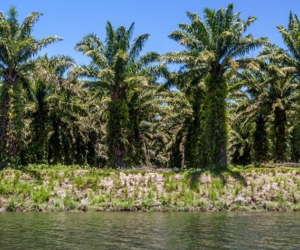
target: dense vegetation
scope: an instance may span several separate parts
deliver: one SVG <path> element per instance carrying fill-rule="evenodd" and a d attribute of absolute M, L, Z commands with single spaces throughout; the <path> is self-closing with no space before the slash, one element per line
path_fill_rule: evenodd
<path fill-rule="evenodd" d="M 78 65 L 71 57 L 39 55 L 40 49 L 60 40 L 56 35 L 38 39 L 32 36 L 32 30 L 42 13 L 33 12 L 20 24 L 16 7 L 12 7 L 6 16 L 0 11 L 0 169 L 10 166 L 33 164 L 75 164 L 99 167 L 131 167 L 145 165 L 157 167 L 194 168 L 219 168 L 229 163 L 238 165 L 257 164 L 268 162 L 300 162 L 300 86 L 299 82 L 300 62 L 300 22 L 297 16 L 291 13 L 287 27 L 277 26 L 288 49 L 279 48 L 264 37 L 255 39 L 246 29 L 257 19 L 251 16 L 244 20 L 233 9 L 233 4 L 229 4 L 225 9 L 214 10 L 206 8 L 202 18 L 195 13 L 187 12 L 190 24 L 179 24 L 179 29 L 170 33 L 169 37 L 184 46 L 181 52 L 169 52 L 163 55 L 153 52 L 141 53 L 150 35 L 144 34 L 133 37 L 134 22 L 128 29 L 122 25 L 115 29 L 109 21 L 106 25 L 106 37 L 104 41 L 91 32 L 75 45 L 75 49 L 90 58 L 90 65 Z M 169 63 L 177 63 L 182 68 L 177 72 L 171 72 L 168 68 Z M 249 51 L 260 50 L 255 58 L 248 58 Z"/>

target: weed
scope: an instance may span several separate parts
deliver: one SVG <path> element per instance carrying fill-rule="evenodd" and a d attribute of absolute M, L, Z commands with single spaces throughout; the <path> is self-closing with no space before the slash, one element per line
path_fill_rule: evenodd
<path fill-rule="evenodd" d="M 40 188 L 36 190 L 32 190 L 31 195 L 32 198 L 35 203 L 39 203 L 48 202 L 50 197 L 50 192 L 43 187 Z"/>
<path fill-rule="evenodd" d="M 91 187 L 93 191 L 96 191 L 98 188 L 99 177 L 97 177 L 99 176 L 95 177 L 91 184 Z"/>
<path fill-rule="evenodd" d="M 211 184 L 213 188 L 214 187 L 219 193 L 223 193 L 224 191 L 224 184 L 222 180 L 218 179 L 213 179 Z"/>
<path fill-rule="evenodd" d="M 82 188 L 83 190 L 84 186 L 85 188 L 86 182 L 83 177 L 79 176 L 77 177 L 76 177 L 75 181 L 76 185 L 78 188 Z"/>
<path fill-rule="evenodd" d="M 277 196 L 277 201 L 280 205 L 281 204 L 284 202 L 284 196 L 283 192 L 279 192 Z"/>
<path fill-rule="evenodd" d="M 127 188 L 126 186 L 123 190 L 123 194 L 124 194 L 126 198 L 128 198 L 129 192 L 128 186 Z"/>
<path fill-rule="evenodd" d="M 173 197 L 171 193 L 167 194 L 167 201 L 170 205 L 172 202 L 172 197 Z"/>
<path fill-rule="evenodd" d="M 165 180 L 163 184 L 163 186 L 167 193 L 168 192 L 172 192 L 177 190 L 178 188 L 178 183 L 176 183 L 173 176 L 169 177 L 171 178 L 165 179 Z"/>
<path fill-rule="evenodd" d="M 194 206 L 199 208 L 201 212 L 202 211 L 208 211 L 209 207 L 209 205 L 208 201 L 207 201 L 203 199 L 198 199 L 200 200 L 196 200 L 194 203 Z"/>
<path fill-rule="evenodd" d="M 252 195 L 254 193 L 255 189 L 255 184 L 256 183 L 252 182 L 250 184 Z"/>
<path fill-rule="evenodd" d="M 18 195 L 19 194 L 23 195 L 24 198 L 29 197 L 31 195 L 31 191 L 33 187 L 28 183 L 27 182 L 21 183 L 20 182 L 16 185 L 15 189 Z"/>
<path fill-rule="evenodd" d="M 6 207 L 6 211 L 9 212 L 15 212 L 16 210 L 16 203 L 14 198 L 12 198 L 9 202 Z"/>
<path fill-rule="evenodd" d="M 152 183 L 150 187 L 150 190 L 153 192 L 158 192 L 158 189 L 156 184 L 154 183 Z"/>
<path fill-rule="evenodd" d="M 163 176 L 165 179 L 170 177 L 171 176 L 175 175 L 176 173 L 172 171 L 163 171 L 161 172 L 160 172 Z"/>
<path fill-rule="evenodd" d="M 184 203 L 185 205 L 192 204 L 194 199 L 194 192 L 190 190 L 191 191 L 186 192 L 184 196 Z"/>
<path fill-rule="evenodd" d="M 14 188 L 19 181 L 21 175 L 21 171 L 17 171 L 17 169 L 14 173 L 14 174 L 13 184 Z"/>
<path fill-rule="evenodd" d="M 140 197 L 139 196 L 140 190 L 139 192 L 139 188 L 137 185 L 134 190 L 133 196 L 136 198 Z"/>
<path fill-rule="evenodd" d="M 64 202 L 65 210 L 74 210 L 78 208 L 78 204 L 71 196 L 67 195 L 66 197 L 65 195 Z"/>
<path fill-rule="evenodd" d="M 235 186 L 235 195 L 237 196 L 242 189 L 242 186 L 238 184 L 238 185 Z"/>
<path fill-rule="evenodd" d="M 152 183 L 152 179 L 151 176 L 149 176 L 147 182 L 147 186 L 150 187 Z"/>
<path fill-rule="evenodd" d="M 217 192 L 215 188 L 213 186 L 209 191 L 209 195 L 210 199 L 215 200 L 217 199 Z"/>
<path fill-rule="evenodd" d="M 119 179 L 115 179 L 114 182 L 114 188 L 117 189 L 121 189 L 123 185 L 122 184 L 121 180 L 118 178 Z"/>
<path fill-rule="evenodd" d="M 92 203 L 96 204 L 100 204 L 105 202 L 106 201 L 106 197 L 108 196 L 104 195 L 100 195 L 96 197 L 93 197 L 92 199 Z"/>

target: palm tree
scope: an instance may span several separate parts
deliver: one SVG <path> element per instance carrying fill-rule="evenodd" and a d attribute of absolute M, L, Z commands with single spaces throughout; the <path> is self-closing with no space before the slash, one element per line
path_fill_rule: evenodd
<path fill-rule="evenodd" d="M 257 48 L 267 42 L 267 38 L 254 39 L 251 34 L 244 35 L 247 29 L 257 18 L 251 16 L 244 20 L 239 17 L 240 13 L 233 13 L 233 4 L 229 4 L 226 9 L 213 10 L 208 8 L 204 8 L 204 18 L 199 17 L 196 13 L 187 12 L 187 15 L 191 21 L 191 24 L 179 24 L 180 29 L 173 31 L 169 37 L 185 46 L 186 50 L 179 52 L 171 52 L 164 55 L 165 59 L 170 62 L 185 63 L 187 70 L 197 72 L 198 78 L 201 73 L 205 80 L 206 96 L 204 102 L 204 114 L 202 138 L 204 146 L 203 145 L 204 164 L 227 164 L 227 126 L 226 103 L 228 88 L 228 80 L 225 73 L 231 70 L 237 70 L 242 67 L 246 67 L 251 60 L 243 58 L 248 52 Z"/>
<path fill-rule="evenodd" d="M 295 68 L 294 74 L 299 85 L 300 73 L 300 49 L 299 51 L 300 43 L 299 37 L 300 33 L 300 21 L 297 15 L 290 12 L 288 26 L 286 27 L 279 25 L 277 27 L 282 36 L 284 42 L 288 49 L 273 59 L 279 60 L 283 64 Z M 292 160 L 298 162 L 300 158 L 299 147 L 300 133 L 300 129 L 299 112 L 297 111 L 292 123 L 293 123 L 291 135 Z M 299 104 L 299 101 L 296 103 Z"/>
<path fill-rule="evenodd" d="M 264 49 L 258 56 L 259 70 L 243 70 L 239 76 L 239 85 L 245 87 L 245 91 L 244 101 L 239 103 L 240 104 L 236 111 L 240 115 L 246 116 L 245 123 L 251 121 L 255 123 L 253 134 L 253 160 L 256 162 L 266 161 L 268 153 L 267 136 L 273 142 L 272 155 L 272 159 L 281 162 L 287 160 L 288 142 L 289 137 L 288 130 L 288 118 L 299 108 L 297 102 L 299 99 L 299 86 L 295 80 L 294 67 L 287 66 L 278 59 L 284 55 L 284 51 L 274 45 L 267 45 Z M 269 124 L 269 133 L 266 132 L 268 122 Z"/>
<path fill-rule="evenodd" d="M 165 69 L 164 67 L 152 65 L 160 55 L 154 52 L 149 52 L 142 56 L 139 56 L 142 49 L 149 37 L 149 33 L 140 35 L 132 41 L 134 23 L 127 29 L 123 26 L 114 29 L 109 21 L 106 26 L 106 38 L 105 42 L 101 41 L 95 34 L 89 34 L 84 37 L 81 42 L 76 44 L 75 49 L 90 57 L 91 61 L 90 65 L 78 67 L 73 72 L 82 77 L 91 79 L 91 81 L 86 81 L 85 85 L 88 90 L 99 98 L 105 99 L 107 104 L 106 111 L 106 141 L 108 148 L 109 165 L 113 167 L 123 167 L 131 163 L 136 164 L 141 161 L 141 157 L 138 156 L 135 145 L 140 145 L 138 134 L 134 125 L 136 121 L 131 113 L 132 109 L 129 104 L 130 98 L 135 97 L 133 93 L 136 89 L 153 84 Z"/>
<path fill-rule="evenodd" d="M 205 86 L 201 72 L 190 70 L 185 71 L 181 70 L 180 72 L 171 74 L 170 75 L 166 84 L 167 87 L 174 85 L 179 92 L 174 95 L 172 105 L 173 109 L 173 114 L 167 115 L 165 119 L 169 119 L 172 129 L 169 131 L 174 135 L 172 140 L 173 144 L 170 149 L 170 166 L 180 168 L 193 168 L 199 166 L 203 157 L 201 154 L 202 150 L 202 146 L 199 142 L 203 131 L 202 121 L 203 117 L 203 105 L 205 97 Z"/>
<path fill-rule="evenodd" d="M 34 25 L 42 14 L 38 12 L 33 12 L 26 17 L 21 25 L 17 19 L 18 15 L 16 7 L 10 7 L 7 17 L 0 11 L 0 75 L 3 85 L 1 89 L 0 137 L 1 147 L 1 166 L 5 166 L 9 164 L 16 164 L 20 161 L 21 143 L 22 139 L 21 131 L 23 126 L 22 117 L 22 112 L 24 105 L 22 101 L 22 95 L 24 90 L 29 89 L 30 81 L 30 73 L 34 66 L 33 57 L 37 54 L 39 50 L 60 39 L 58 36 L 50 36 L 39 40 L 34 38 L 31 34 Z"/>
<path fill-rule="evenodd" d="M 292 69 L 288 67 L 283 67 L 280 65 L 272 65 L 272 63 L 266 63 L 266 70 L 268 75 L 268 79 L 265 83 L 266 86 L 260 94 L 259 99 L 260 103 L 266 106 L 273 113 L 271 113 L 273 120 L 272 132 L 273 150 L 273 159 L 276 161 L 282 162 L 287 160 L 288 140 L 289 136 L 288 131 L 288 119 L 300 106 L 296 103 L 299 101 L 300 93 L 299 85 L 295 79 L 295 74 L 289 71 Z"/>
<path fill-rule="evenodd" d="M 67 71 L 75 65 L 75 63 L 72 58 L 65 56 L 54 56 L 50 58 L 46 55 L 42 57 L 38 57 L 35 66 L 31 88 L 33 99 L 26 107 L 27 110 L 26 115 L 29 121 L 30 132 L 27 158 L 30 163 L 83 163 L 81 162 L 76 162 L 76 153 L 79 150 L 74 148 L 83 136 L 83 126 L 84 122 L 80 123 L 78 121 L 85 119 L 87 111 L 85 110 L 84 99 L 85 99 L 82 87 L 75 79 L 65 77 Z M 82 132 L 76 134 L 78 130 Z"/>
<path fill-rule="evenodd" d="M 230 147 L 236 143 L 236 139 L 246 146 L 251 145 L 251 154 L 252 162 L 259 163 L 267 161 L 269 152 L 268 133 L 267 125 L 271 111 L 269 106 L 260 98 L 260 94 L 267 92 L 267 83 L 270 76 L 260 69 L 261 70 L 253 70 L 247 69 L 240 72 L 232 79 L 231 92 L 230 96 L 233 100 L 233 106 L 235 106 L 231 112 L 230 116 L 232 133 Z M 241 152 L 243 147 L 239 148 L 235 147 L 235 156 L 237 152 Z"/>

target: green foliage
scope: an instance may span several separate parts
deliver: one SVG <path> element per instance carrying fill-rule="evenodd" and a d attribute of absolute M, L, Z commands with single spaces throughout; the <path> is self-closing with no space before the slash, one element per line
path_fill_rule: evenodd
<path fill-rule="evenodd" d="M 132 36 L 134 23 L 127 29 L 123 26 L 114 29 L 109 21 L 106 27 L 106 39 L 104 43 L 97 37 L 93 34 L 89 34 L 83 38 L 81 42 L 77 43 L 75 49 L 92 58 L 90 66 L 78 67 L 73 71 L 75 75 L 91 78 L 92 82 L 87 81 L 86 83 L 92 95 L 98 96 L 98 100 L 105 100 L 107 106 L 104 108 L 105 120 L 105 126 L 106 132 L 104 141 L 107 147 L 107 151 L 108 165 L 113 168 L 134 166 L 142 163 L 145 159 L 145 139 L 143 138 L 143 132 L 140 126 L 144 119 L 150 119 L 157 116 L 157 112 L 149 114 L 149 108 L 156 107 L 150 102 L 153 97 L 149 100 L 150 95 L 144 90 L 152 90 L 152 86 L 156 84 L 156 80 L 165 70 L 165 66 L 148 66 L 158 58 L 158 54 L 154 52 L 149 52 L 143 56 L 139 56 L 142 49 L 150 34 L 142 34 L 132 41 Z M 149 107 L 144 106 L 147 100 Z M 148 113 L 143 113 L 146 108 Z"/>
<path fill-rule="evenodd" d="M 171 176 L 171 177 L 165 179 L 163 186 L 167 193 L 168 191 L 168 193 L 171 192 L 178 190 L 178 183 L 175 182 L 174 177 L 175 176 Z"/>
<path fill-rule="evenodd" d="M 190 74 L 184 73 L 188 76 L 187 85 L 191 82 L 196 86 L 203 80 L 205 85 L 205 97 L 203 101 L 203 129 L 200 136 L 194 133 L 193 137 L 199 139 L 202 146 L 192 147 L 198 149 L 196 153 L 188 153 L 189 157 L 197 157 L 200 161 L 200 166 L 191 166 L 196 167 L 204 166 L 208 164 L 216 165 L 220 164 L 227 164 L 227 155 L 228 127 L 226 109 L 227 88 L 228 80 L 226 73 L 231 69 L 235 73 L 242 65 L 247 66 L 250 60 L 239 59 L 237 63 L 237 57 L 241 58 L 251 50 L 257 48 L 267 42 L 266 38 L 253 39 L 252 35 L 244 35 L 249 25 L 257 19 L 251 16 L 243 22 L 239 17 L 239 13 L 233 14 L 233 4 L 229 4 L 226 9 L 213 10 L 208 8 L 204 8 L 204 18 L 199 17 L 196 13 L 186 12 L 192 24 L 179 24 L 179 30 L 174 31 L 169 35 L 172 39 L 185 46 L 186 50 L 179 52 L 170 52 L 165 54 L 163 58 L 170 62 L 184 63 L 187 70 Z M 194 126 L 199 127 L 199 122 Z M 198 111 L 194 116 L 199 115 Z M 202 96 L 199 96 L 200 101 Z"/>
<path fill-rule="evenodd" d="M 23 134 L 24 122 L 23 115 L 25 103 L 24 96 L 28 96 L 31 80 L 30 74 L 35 65 L 32 59 L 38 51 L 55 41 L 60 40 L 57 36 L 52 36 L 37 40 L 31 34 L 34 25 L 41 15 L 39 12 L 33 12 L 26 17 L 21 25 L 17 19 L 18 13 L 15 6 L 10 8 L 7 17 L 0 11 L 0 75 L 2 82 L 0 97 L 0 104 L 1 108 L 0 115 L 0 167 L 11 166 L 13 167 L 22 164 L 22 149 L 25 147 L 23 142 L 24 138 Z"/>
<path fill-rule="evenodd" d="M 42 204 L 40 203 L 48 202 L 50 197 L 50 191 L 45 188 L 41 187 L 41 188 L 32 191 L 31 196 L 34 202 L 37 203 Z"/>
<path fill-rule="evenodd" d="M 67 211 L 71 211 L 76 210 L 79 206 L 78 202 L 75 201 L 71 196 L 67 195 L 68 196 L 65 196 L 63 203 L 65 207 L 66 212 Z"/>
<path fill-rule="evenodd" d="M 227 84 L 224 79 L 219 77 L 211 76 L 206 79 L 207 90 L 207 94 L 205 102 L 204 121 L 204 127 L 202 137 L 203 142 L 205 146 L 204 149 L 204 154 L 203 165 L 220 164 L 227 164 L 227 142 L 228 138 L 227 119 L 226 109 L 227 105 L 225 100 L 227 96 Z"/>
<path fill-rule="evenodd" d="M 170 192 L 190 192 L 184 189 L 199 190 L 199 173 L 192 173 L 194 169 L 209 169 L 219 178 L 228 163 L 240 165 L 254 164 L 258 166 L 267 162 L 300 162 L 299 82 L 300 62 L 299 44 L 300 24 L 298 16 L 290 13 L 288 27 L 277 26 L 287 47 L 287 51 L 269 43 L 265 37 L 256 39 L 246 31 L 256 19 L 253 15 L 242 21 L 239 13 L 234 13 L 234 4 L 215 10 L 204 8 L 203 18 L 192 12 L 187 12 L 190 24 L 179 24 L 179 28 L 170 33 L 169 37 L 184 46 L 180 52 L 168 52 L 161 56 L 155 52 L 141 53 L 150 35 L 145 33 L 133 38 L 134 22 L 128 28 L 121 26 L 115 29 L 109 21 L 106 25 L 106 37 L 103 41 L 92 33 L 85 36 L 74 48 L 90 58 L 90 64 L 79 66 L 69 56 L 39 56 L 38 52 L 50 44 L 62 39 L 56 36 L 37 39 L 32 36 L 34 25 L 43 14 L 33 11 L 19 24 L 17 8 L 12 6 L 6 14 L 0 12 L 0 168 L 20 169 L 29 164 L 27 172 L 38 186 L 47 180 L 53 188 L 56 177 L 60 186 L 67 179 L 76 183 L 77 188 L 97 190 L 99 178 L 87 176 L 75 176 L 71 169 L 95 167 L 126 168 L 143 166 L 156 167 L 170 167 L 181 170 L 188 169 L 192 171 L 184 178 L 182 191 L 172 176 L 174 172 L 162 173 L 165 179 L 164 188 Z M 20 172 L 15 172 L 12 180 L 1 180 L 0 194 L 23 193 L 27 197 L 28 189 L 21 180 Z M 50 165 L 62 171 L 46 178 L 43 172 Z M 181 66 L 179 72 L 169 72 L 166 63 L 177 63 Z M 248 53 L 264 45 L 263 49 L 256 58 L 247 58 Z M 44 189 L 32 194 L 36 202 L 46 193 Z M 219 194 L 220 188 L 213 185 L 212 198 Z M 92 170 L 100 178 L 108 173 Z M 118 187 L 123 188 L 119 178 L 114 181 Z M 130 191 L 125 189 L 126 196 L 130 197 Z M 153 194 L 159 191 L 153 186 Z M 149 179 L 146 187 L 152 186 Z M 148 173 L 142 170 L 143 177 Z"/>

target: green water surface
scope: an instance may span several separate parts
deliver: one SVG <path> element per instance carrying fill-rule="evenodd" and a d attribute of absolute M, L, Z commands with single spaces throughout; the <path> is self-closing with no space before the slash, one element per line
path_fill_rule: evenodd
<path fill-rule="evenodd" d="M 261 213 L 252 212 L 247 213 L 149 213 L 124 213 L 0 213 L 0 250 L 34 249 L 64 249 L 68 250 L 111 249 L 238 249 L 300 249 L 300 213 Z"/>

